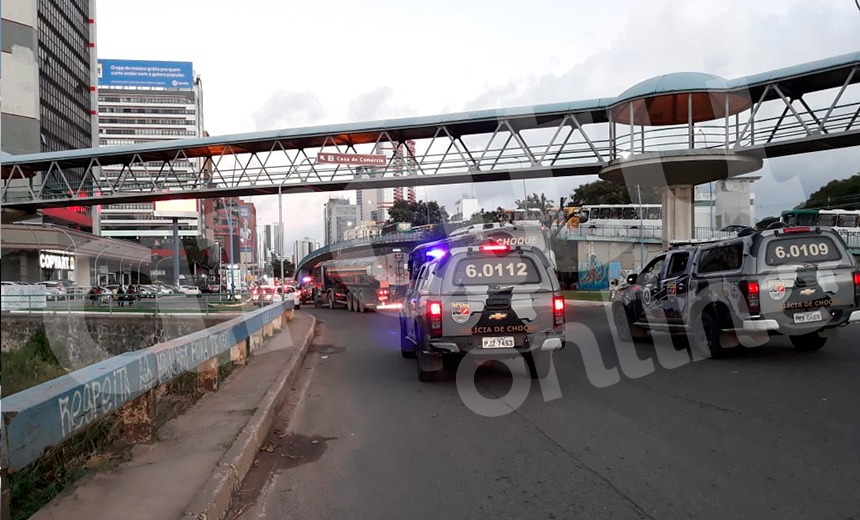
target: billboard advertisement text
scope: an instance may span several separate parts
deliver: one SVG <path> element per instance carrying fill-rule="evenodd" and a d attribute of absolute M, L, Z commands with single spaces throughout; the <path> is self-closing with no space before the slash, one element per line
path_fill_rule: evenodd
<path fill-rule="evenodd" d="M 140 60 L 122 60 L 98 59 L 98 86 L 103 87 L 145 87 L 191 89 L 193 85 L 193 68 L 191 62 L 148 61 Z"/>

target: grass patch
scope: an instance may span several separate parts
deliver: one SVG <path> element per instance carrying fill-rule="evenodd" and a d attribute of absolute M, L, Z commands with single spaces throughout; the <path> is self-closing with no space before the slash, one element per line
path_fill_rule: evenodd
<path fill-rule="evenodd" d="M 562 295 L 567 299 L 604 302 L 609 300 L 609 295 L 608 291 L 588 291 L 566 290 L 562 291 Z"/>
<path fill-rule="evenodd" d="M 111 415 L 70 439 L 58 447 L 48 449 L 39 459 L 27 467 L 9 476 L 11 520 L 26 520 L 71 484 L 91 470 L 101 470 L 109 468 L 128 458 L 129 446 L 121 439 L 121 422 L 116 415 Z"/>
<path fill-rule="evenodd" d="M 62 367 L 52 349 L 44 329 L 40 327 L 22 347 L 17 350 L 9 352 L 0 352 L 0 364 L 2 364 L 3 395 L 7 396 L 56 378 L 66 374 L 66 370 Z"/>

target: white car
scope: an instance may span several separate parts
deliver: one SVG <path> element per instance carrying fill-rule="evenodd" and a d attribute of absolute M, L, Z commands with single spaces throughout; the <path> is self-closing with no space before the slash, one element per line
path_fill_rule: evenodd
<path fill-rule="evenodd" d="M 279 292 L 283 292 L 285 301 L 292 299 L 294 306 L 294 310 L 299 310 L 302 302 L 301 297 L 301 290 L 295 287 L 291 286 L 284 286 L 279 288 Z"/>
<path fill-rule="evenodd" d="M 187 296 L 201 296 L 201 290 L 197 286 L 187 285 L 179 285 L 179 291 L 183 294 Z"/>

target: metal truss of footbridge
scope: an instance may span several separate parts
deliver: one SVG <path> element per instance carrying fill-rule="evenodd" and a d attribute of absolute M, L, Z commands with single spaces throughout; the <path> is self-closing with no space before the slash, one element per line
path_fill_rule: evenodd
<path fill-rule="evenodd" d="M 673 73 L 645 80 L 618 96 L 584 101 L 371 122 L 354 123 L 152 143 L 2 157 L 2 208 L 31 212 L 41 208 L 195 198 L 351 190 L 366 188 L 450 184 L 595 174 L 628 158 L 670 154 L 718 154 L 766 158 L 860 145 L 860 51 L 732 80 L 701 73 Z M 318 155 L 335 154 L 377 154 L 376 162 L 362 166 L 322 161 Z M 182 172 L 190 163 L 194 173 Z"/>

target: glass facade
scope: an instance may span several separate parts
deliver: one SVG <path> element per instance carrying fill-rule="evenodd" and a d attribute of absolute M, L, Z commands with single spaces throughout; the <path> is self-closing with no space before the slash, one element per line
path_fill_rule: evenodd
<path fill-rule="evenodd" d="M 41 148 L 43 152 L 87 148 L 93 147 L 90 85 L 91 59 L 89 44 L 89 0 L 38 0 L 38 48 L 41 128 L 40 132 Z M 63 197 L 80 188 L 83 180 L 83 170 L 64 169 L 64 177 L 52 172 L 46 180 L 47 196 Z M 90 224 L 81 226 L 81 219 L 65 218 L 63 209 L 44 213 L 44 219 L 61 223 L 76 222 L 78 227 L 88 231 L 92 228 L 91 208 L 69 208 L 74 213 L 85 215 Z M 92 187 L 88 186 L 83 185 L 85 191 Z"/>

